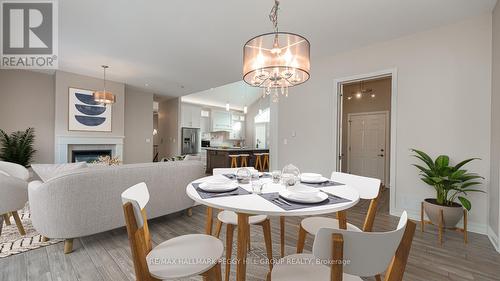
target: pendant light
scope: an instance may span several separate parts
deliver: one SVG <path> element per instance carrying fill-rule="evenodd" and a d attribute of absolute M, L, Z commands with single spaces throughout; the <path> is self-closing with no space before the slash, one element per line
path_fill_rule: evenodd
<path fill-rule="evenodd" d="M 93 95 L 95 101 L 101 103 L 105 105 L 110 104 L 112 104 L 116 102 L 116 98 L 111 92 L 107 91 L 106 90 L 106 69 L 110 67 L 106 65 L 102 65 L 103 71 L 103 90 L 94 92 Z"/>
<path fill-rule="evenodd" d="M 308 40 L 302 36 L 297 34 L 286 32 L 280 32 L 278 29 L 278 20 L 279 0 L 275 0 L 274 5 L 270 13 L 269 18 L 272 23 L 275 31 L 271 33 L 262 34 L 251 39 L 245 43 L 243 51 L 243 80 L 251 86 L 263 88 L 263 97 L 272 94 L 273 101 L 277 102 L 280 94 L 288 97 L 288 88 L 301 84 L 308 80 L 310 76 L 310 44 Z"/>

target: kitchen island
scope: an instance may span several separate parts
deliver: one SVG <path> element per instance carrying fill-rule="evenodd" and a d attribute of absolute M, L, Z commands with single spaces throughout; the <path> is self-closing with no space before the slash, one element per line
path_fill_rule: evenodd
<path fill-rule="evenodd" d="M 229 155 L 245 154 L 249 154 L 248 162 L 248 166 L 255 167 L 255 153 L 269 153 L 269 149 L 251 148 L 227 148 L 207 147 L 203 147 L 207 152 L 207 158 L 206 173 L 211 175 L 214 168 L 230 168 L 231 164 Z M 240 164 L 242 160 L 238 159 L 238 167 Z"/>

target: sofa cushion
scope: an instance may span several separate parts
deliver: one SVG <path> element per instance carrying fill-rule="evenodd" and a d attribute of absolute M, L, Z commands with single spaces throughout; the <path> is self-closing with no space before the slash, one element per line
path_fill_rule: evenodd
<path fill-rule="evenodd" d="M 52 178 L 61 174 L 65 173 L 69 171 L 73 171 L 78 169 L 87 168 L 87 162 L 78 162 L 76 163 L 54 164 L 32 164 L 31 166 L 33 170 L 39 177 L 43 182 L 46 182 Z"/>

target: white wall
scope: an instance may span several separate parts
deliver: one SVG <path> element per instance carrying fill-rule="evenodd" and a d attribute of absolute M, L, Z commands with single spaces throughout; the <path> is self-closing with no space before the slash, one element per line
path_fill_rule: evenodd
<path fill-rule="evenodd" d="M 499 195 L 500 181 L 499 179 L 500 175 L 499 171 L 500 167 L 500 4 L 497 4 L 493 13 L 493 48 L 492 79 L 491 118 L 492 122 L 491 127 L 491 176 L 489 194 L 489 226 L 488 233 L 492 241 L 496 246 L 497 249 L 500 253 L 500 247 L 498 239 L 500 231 L 499 226 L 500 213 L 499 203 L 500 199 Z"/>
<path fill-rule="evenodd" d="M 490 169 L 490 122 L 491 68 L 491 13 L 470 20 L 362 48 L 327 58 L 312 58 L 311 80 L 291 90 L 288 98 L 279 102 L 279 166 L 294 162 L 303 171 L 316 171 L 329 175 L 336 167 L 335 155 L 336 139 L 334 128 L 336 124 L 336 100 L 334 96 L 334 79 L 397 67 L 397 95 L 396 108 L 397 112 L 396 141 L 396 167 L 395 182 L 390 183 L 395 192 L 391 208 L 394 214 L 406 209 L 417 219 L 422 198 L 434 196 L 433 190 L 419 180 L 416 169 L 410 165 L 416 161 L 410 155 L 410 148 L 419 148 L 435 156 L 439 154 L 449 154 L 454 162 L 470 157 L 479 157 L 483 159 L 470 164 L 468 168 L 486 177 L 484 190 L 488 189 Z M 471 230 L 486 233 L 487 194 L 471 194 L 473 206 L 470 215 L 469 226 Z M 285 138 L 289 144 L 284 145 Z"/>
<path fill-rule="evenodd" d="M 124 144 L 124 164 L 135 163 L 142 163 L 151 162 L 153 158 L 153 94 L 140 91 L 133 88 L 126 87 L 125 92 L 125 108 L 124 131 L 125 135 Z"/>

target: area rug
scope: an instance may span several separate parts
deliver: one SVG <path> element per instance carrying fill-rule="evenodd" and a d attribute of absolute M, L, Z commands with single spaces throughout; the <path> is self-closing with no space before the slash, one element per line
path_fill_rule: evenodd
<path fill-rule="evenodd" d="M 46 242 L 42 242 L 42 237 L 34 228 L 31 222 L 29 208 L 27 205 L 23 210 L 18 212 L 27 235 L 21 236 L 15 223 L 13 217 L 10 217 L 10 225 L 6 225 L 3 221 L 3 227 L 0 236 L 0 258 L 4 258 L 16 254 L 61 242 L 63 239 L 52 239 Z"/>

